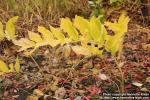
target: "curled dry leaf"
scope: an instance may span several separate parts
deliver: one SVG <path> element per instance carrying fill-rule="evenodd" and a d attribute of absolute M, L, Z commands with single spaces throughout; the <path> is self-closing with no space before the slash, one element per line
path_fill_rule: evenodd
<path fill-rule="evenodd" d="M 72 46 L 73 51 L 78 55 L 83 55 L 88 56 L 86 55 L 91 55 L 91 52 L 87 49 L 81 46 Z"/>
<path fill-rule="evenodd" d="M 43 96 L 45 94 L 43 92 L 38 89 L 36 89 L 33 91 L 33 95 L 34 94 L 38 96 Z"/>
<path fill-rule="evenodd" d="M 59 89 L 55 91 L 55 96 L 58 98 L 63 98 L 65 96 L 66 92 L 65 88 L 63 87 L 61 88 L 59 88 Z"/>
<path fill-rule="evenodd" d="M 131 83 L 135 86 L 140 87 L 143 85 L 143 84 L 136 82 Z"/>
<path fill-rule="evenodd" d="M 146 82 L 150 83 L 150 77 L 147 77 L 146 80 Z"/>
<path fill-rule="evenodd" d="M 99 73 L 99 78 L 102 80 L 107 80 L 108 78 L 105 74 Z"/>
<path fill-rule="evenodd" d="M 38 100 L 38 97 L 36 96 L 28 96 L 26 100 Z"/>
<path fill-rule="evenodd" d="M 49 87 L 51 90 L 52 91 L 56 91 L 58 89 L 57 82 L 53 82 L 55 83 L 49 85 Z"/>

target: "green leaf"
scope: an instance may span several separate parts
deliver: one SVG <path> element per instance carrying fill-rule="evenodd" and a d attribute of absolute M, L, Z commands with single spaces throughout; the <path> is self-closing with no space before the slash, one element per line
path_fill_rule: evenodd
<path fill-rule="evenodd" d="M 73 40 L 77 41 L 79 39 L 77 30 L 74 28 L 72 23 L 69 18 L 64 18 L 66 19 L 62 18 L 61 21 L 61 22 L 60 26 L 62 30 L 63 28 L 64 32 L 67 32 L 71 40 Z"/>
<path fill-rule="evenodd" d="M 15 31 L 15 26 L 14 25 L 17 21 L 19 17 L 17 16 L 14 17 L 10 19 L 9 20 L 6 24 L 6 28 L 5 33 L 8 40 L 14 40 L 16 38 Z"/>

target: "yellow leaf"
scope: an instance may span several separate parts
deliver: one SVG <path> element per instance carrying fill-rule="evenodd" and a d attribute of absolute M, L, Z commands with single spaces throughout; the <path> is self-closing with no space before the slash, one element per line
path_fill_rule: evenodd
<path fill-rule="evenodd" d="M 130 18 L 123 13 L 122 15 L 121 13 L 121 17 L 120 15 L 118 22 L 115 21 L 114 23 L 110 22 L 105 22 L 105 25 L 111 30 L 115 32 L 115 33 L 120 35 L 120 36 L 124 35 L 125 32 L 127 32 L 128 26 L 128 24 L 130 20 Z"/>
<path fill-rule="evenodd" d="M 0 70 L 1 74 L 5 72 L 8 72 L 9 70 L 8 66 L 1 60 L 0 61 Z"/>
<path fill-rule="evenodd" d="M 65 45 L 64 48 L 64 57 L 67 58 L 69 57 L 71 53 L 71 49 L 70 45 Z"/>
<path fill-rule="evenodd" d="M 9 20 L 6 24 L 6 28 L 5 33 L 8 40 L 14 40 L 16 38 L 15 31 L 15 26 L 14 25 L 17 21 L 19 17 L 17 16 L 14 17 L 10 19 Z"/>
<path fill-rule="evenodd" d="M 122 45 L 123 37 L 125 33 L 126 32 L 127 32 L 128 27 L 128 23 L 130 19 L 128 18 L 130 17 L 126 17 L 125 14 L 122 14 L 119 18 L 118 22 L 115 21 L 114 23 L 109 22 L 105 22 L 105 24 L 108 28 L 109 29 L 115 32 L 115 34 L 116 35 L 112 36 L 107 35 L 106 40 L 105 48 L 106 50 L 111 52 L 113 56 L 114 54 L 115 56 L 115 53 L 120 49 L 121 49 L 122 46 L 120 45 Z"/>
<path fill-rule="evenodd" d="M 105 37 L 107 33 L 107 32 L 103 24 L 101 24 L 100 20 L 95 17 L 92 17 L 90 21 L 90 34 L 95 42 L 98 42 L 101 47 L 104 43 L 105 41 Z"/>
<path fill-rule="evenodd" d="M 15 71 L 18 72 L 20 71 L 20 63 L 18 57 L 16 58 L 16 62 L 14 66 Z"/>
<path fill-rule="evenodd" d="M 4 72 L 0 72 L 0 76 L 4 74 Z"/>
<path fill-rule="evenodd" d="M 74 52 L 78 55 L 83 55 L 88 56 L 92 54 L 91 51 L 81 46 L 73 46 L 70 48 L 72 48 Z"/>
<path fill-rule="evenodd" d="M 35 42 L 29 40 L 25 38 L 21 38 L 20 40 L 15 40 L 12 42 L 16 45 L 20 46 L 22 48 L 18 51 L 22 51 L 25 50 L 29 48 L 33 48 L 35 46 Z"/>
<path fill-rule="evenodd" d="M 51 26 L 50 27 L 50 28 L 55 37 L 59 40 L 62 45 L 65 44 L 65 37 L 63 33 L 58 29 Z"/>
<path fill-rule="evenodd" d="M 84 18 L 79 16 L 75 16 L 74 22 L 74 26 L 80 31 L 80 33 L 84 35 L 85 34 L 89 33 L 89 21 L 85 19 Z"/>
<path fill-rule="evenodd" d="M 92 71 L 94 75 L 98 75 L 100 71 L 99 69 L 93 68 Z"/>
<path fill-rule="evenodd" d="M 14 66 L 12 62 L 10 65 L 9 63 L 9 69 L 10 67 L 9 72 L 14 72 Z"/>
<path fill-rule="evenodd" d="M 77 41 L 78 39 L 78 34 L 77 30 L 73 27 L 72 23 L 69 18 L 64 18 L 66 19 L 62 18 L 61 20 L 61 24 L 60 25 L 61 29 L 62 29 L 66 32 L 68 33 L 69 37 L 73 40 Z"/>
<path fill-rule="evenodd" d="M 40 35 L 36 33 L 29 31 L 28 30 L 29 39 L 35 42 L 42 42 L 43 41 Z"/>
<path fill-rule="evenodd" d="M 38 27 L 38 32 L 40 32 L 42 34 L 43 40 L 49 41 L 52 37 L 53 39 L 53 34 L 47 29 L 45 27 L 39 26 Z"/>
<path fill-rule="evenodd" d="M 49 42 L 49 45 L 53 47 L 58 46 L 56 45 L 60 44 L 59 40 L 53 39 L 52 38 Z"/>
<path fill-rule="evenodd" d="M 83 41 L 85 42 L 81 42 L 82 47 L 86 48 L 87 49 L 93 54 L 96 55 L 94 54 L 101 56 L 102 58 L 102 54 L 103 50 L 100 50 L 98 49 L 102 47 L 98 45 L 98 47 L 95 47 L 95 44 L 99 44 L 93 41 Z M 89 43 L 91 43 L 91 45 L 86 45 Z"/>
<path fill-rule="evenodd" d="M 90 23 L 87 19 L 83 19 L 85 18 L 79 16 L 75 16 L 74 22 L 74 26 L 79 30 L 82 35 L 81 37 L 80 35 L 80 40 L 83 41 L 87 39 L 88 40 L 92 40 L 92 36 L 90 34 Z"/>
<path fill-rule="evenodd" d="M 4 39 L 5 35 L 4 36 L 3 25 L 0 21 L 0 41 Z"/>
<path fill-rule="evenodd" d="M 119 38 L 115 36 L 109 36 L 109 38 L 107 42 L 106 40 L 105 49 L 110 52 L 111 52 L 112 55 L 116 55 L 115 54 L 118 50 L 122 48 L 121 44 L 122 45 L 123 38 Z"/>

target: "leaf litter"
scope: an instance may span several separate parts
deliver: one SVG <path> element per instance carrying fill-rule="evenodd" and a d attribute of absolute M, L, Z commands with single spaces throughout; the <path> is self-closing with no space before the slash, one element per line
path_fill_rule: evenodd
<path fill-rule="evenodd" d="M 45 49 L 48 47 L 39 48 L 33 56 L 34 60 L 32 58 L 24 57 L 20 54 L 21 72 L 17 73 L 11 72 L 13 73 L 4 74 L 0 79 L 0 97 L 5 100 L 7 99 L 10 100 L 36 100 L 40 99 L 45 100 L 64 100 L 62 99 L 77 100 L 86 99 L 88 100 L 94 98 L 99 99 L 99 94 L 104 92 L 113 93 L 115 92 L 120 93 L 120 82 L 121 80 L 120 73 L 116 66 L 114 59 L 108 56 L 108 57 L 104 59 L 94 56 L 87 58 L 81 55 L 75 54 L 68 46 L 63 49 L 54 48 L 54 49 L 49 48 L 49 50 Z M 149 79 L 150 71 L 150 53 L 148 48 L 147 50 L 149 44 L 149 40 L 148 36 L 150 33 L 150 29 L 146 28 L 139 25 L 130 23 L 129 26 L 129 30 L 126 35 L 123 47 L 123 54 L 120 60 L 123 62 L 119 64 L 123 70 L 124 75 L 125 79 L 124 81 L 125 85 L 125 93 L 131 92 L 135 93 L 140 92 L 146 92 L 150 91 Z M 11 58 L 8 52 L 10 48 L 7 48 L 0 56 L 2 58 L 8 63 L 12 63 L 12 59 L 15 59 L 15 57 Z M 12 52 L 15 54 L 16 56 L 16 52 Z"/>

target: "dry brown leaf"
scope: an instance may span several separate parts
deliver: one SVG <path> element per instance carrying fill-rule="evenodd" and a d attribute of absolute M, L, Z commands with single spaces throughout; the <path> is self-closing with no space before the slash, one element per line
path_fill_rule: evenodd
<path fill-rule="evenodd" d="M 38 89 L 36 89 L 33 91 L 33 95 L 34 94 L 38 96 L 43 96 L 45 94 L 43 92 Z"/>
<path fill-rule="evenodd" d="M 67 58 L 70 56 L 71 52 L 71 47 L 68 45 L 67 45 L 63 48 L 65 49 L 64 52 L 64 57 Z"/>
<path fill-rule="evenodd" d="M 150 77 L 147 77 L 146 80 L 146 82 L 150 83 Z"/>
<path fill-rule="evenodd" d="M 95 68 L 93 68 L 92 71 L 94 75 L 98 75 L 100 70 Z"/>
<path fill-rule="evenodd" d="M 28 96 L 26 100 L 38 100 L 38 97 L 36 96 Z"/>
<path fill-rule="evenodd" d="M 49 86 L 51 90 L 52 91 L 56 91 L 58 89 L 57 84 L 57 82 L 55 82 Z"/>
<path fill-rule="evenodd" d="M 107 80 L 108 78 L 105 74 L 99 73 L 99 78 L 102 80 Z"/>
<path fill-rule="evenodd" d="M 59 89 L 55 91 L 55 96 L 58 98 L 63 98 L 65 96 L 66 92 L 65 88 L 63 87 L 61 88 L 59 88 Z"/>
<path fill-rule="evenodd" d="M 143 44 L 143 49 L 150 51 L 150 44 L 145 44 L 144 46 Z"/>
<path fill-rule="evenodd" d="M 148 89 L 146 88 L 141 88 L 141 91 L 148 92 Z"/>

